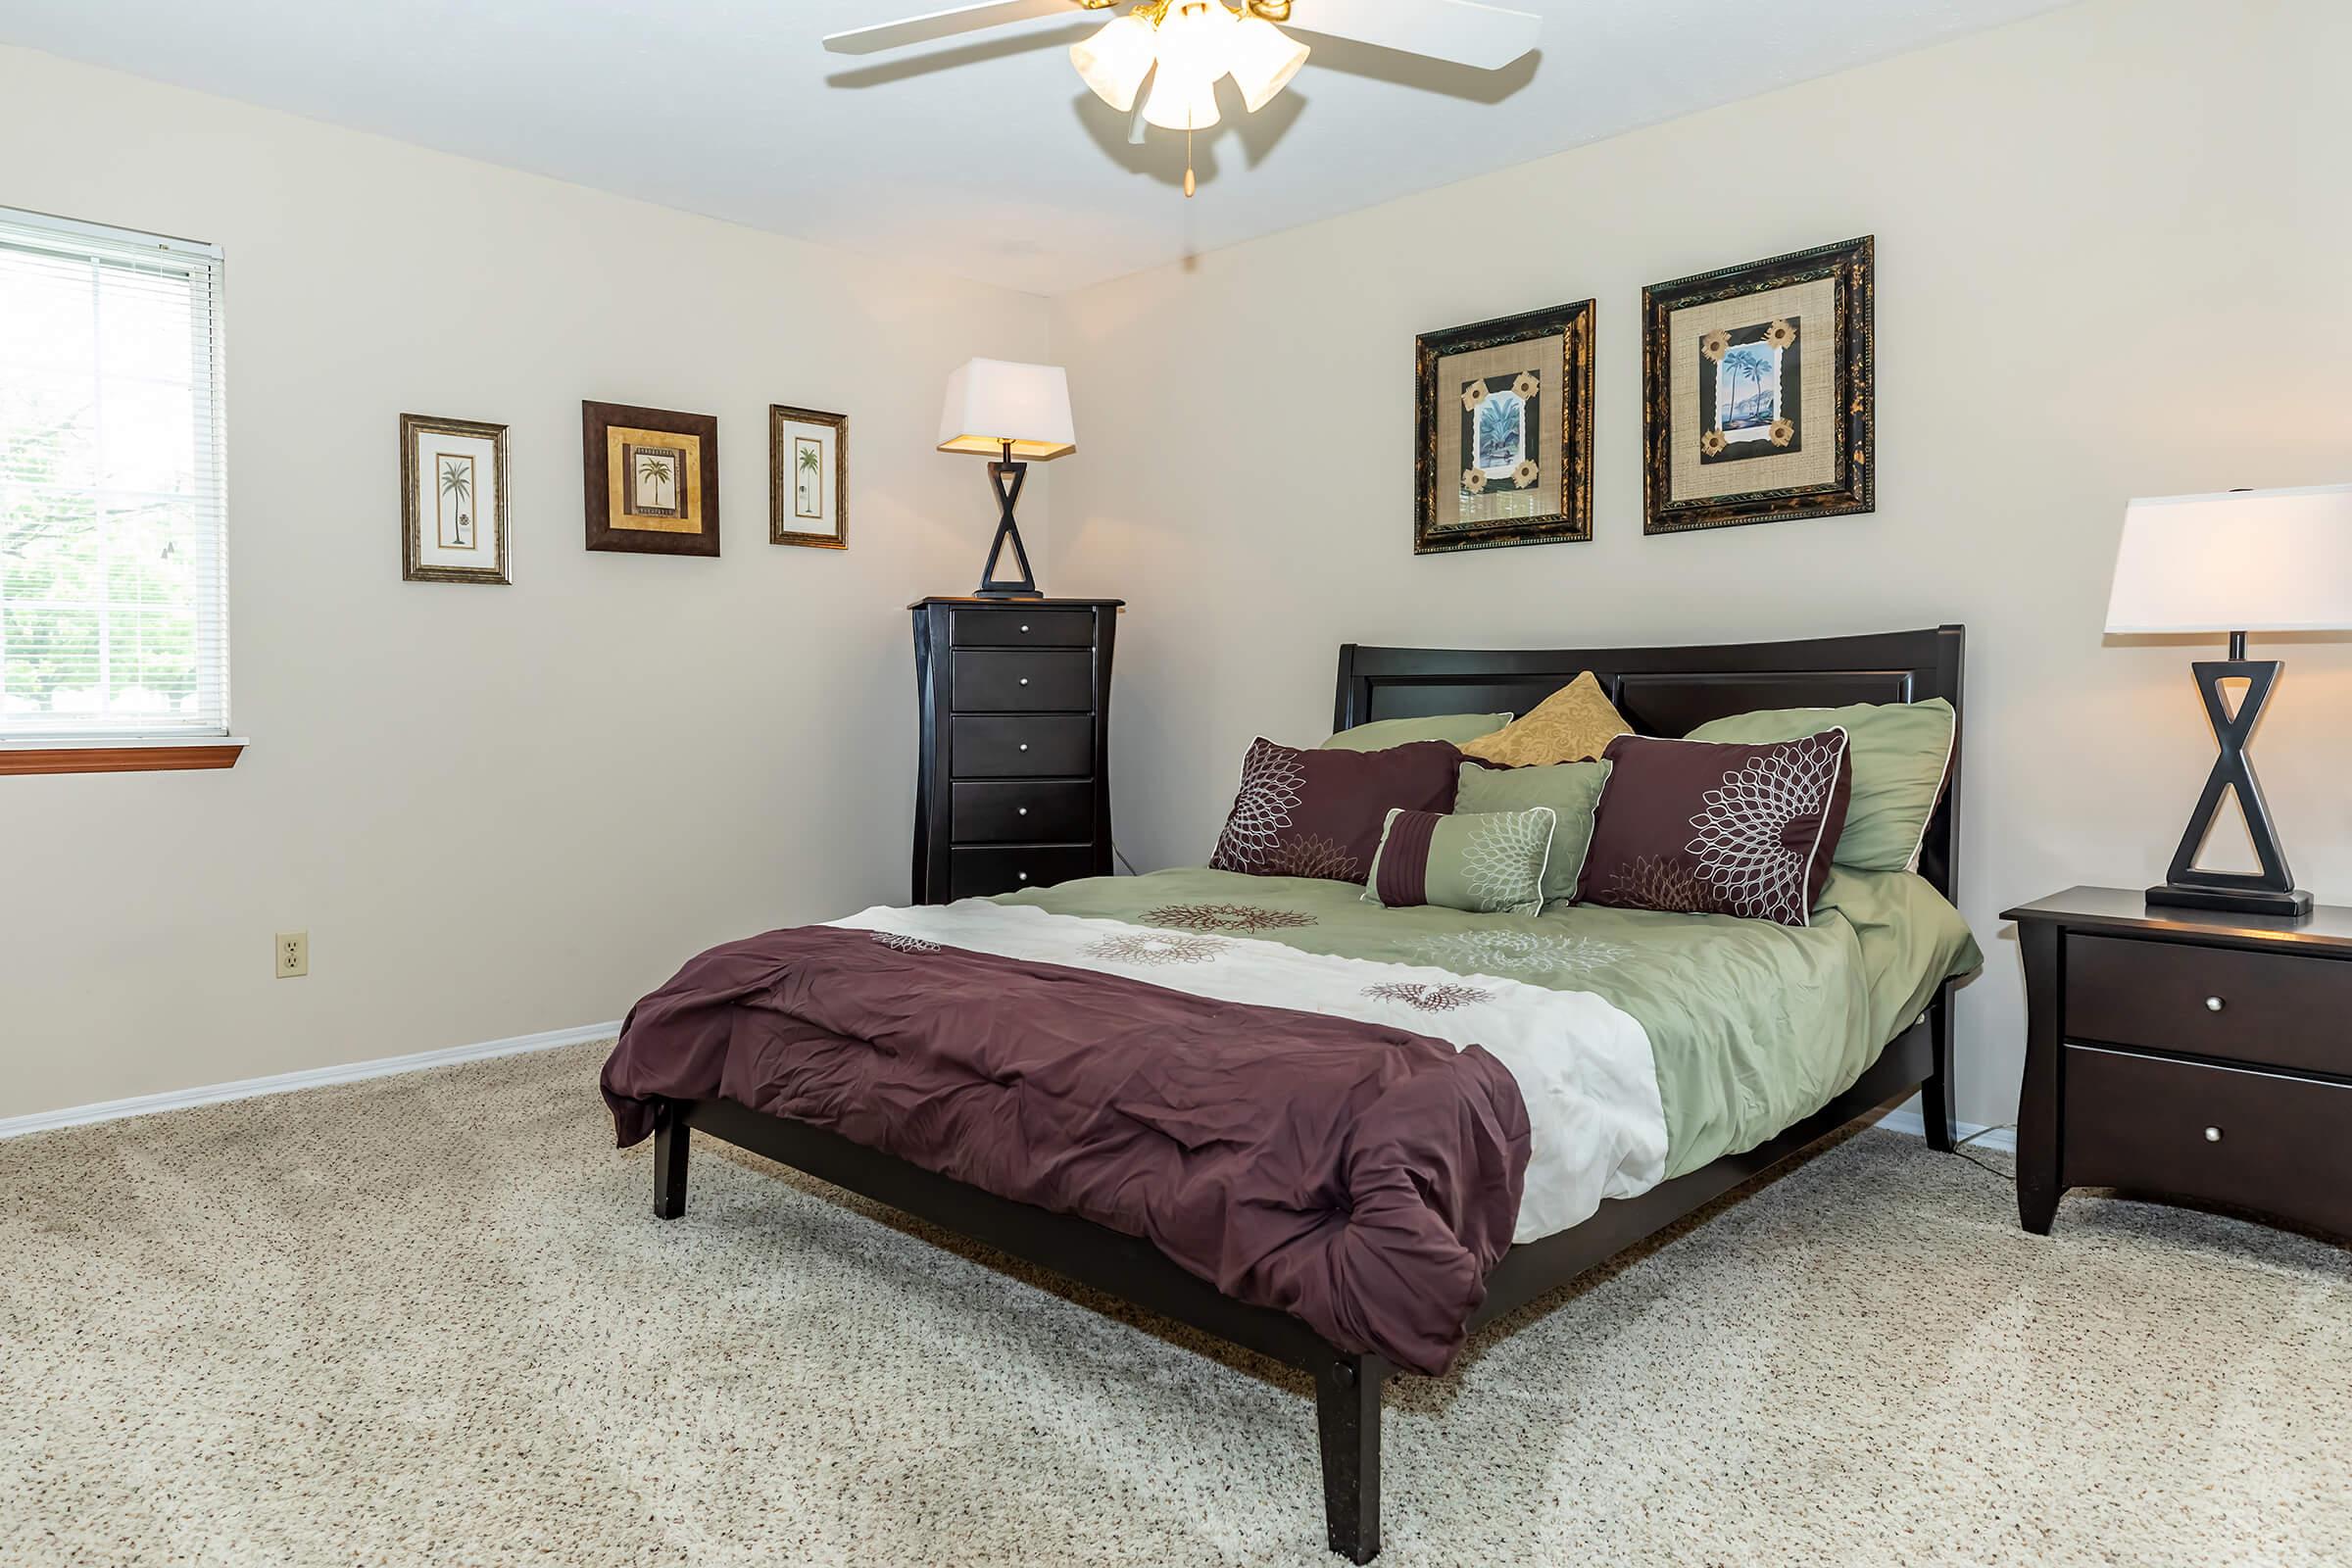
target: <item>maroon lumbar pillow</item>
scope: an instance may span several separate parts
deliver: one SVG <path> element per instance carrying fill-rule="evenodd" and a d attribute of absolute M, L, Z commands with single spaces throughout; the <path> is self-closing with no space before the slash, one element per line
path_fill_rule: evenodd
<path fill-rule="evenodd" d="M 1462 753 L 1446 741 L 1415 742 L 1372 752 L 1290 748 L 1260 737 L 1246 754 L 1238 795 L 1210 860 L 1210 868 L 1260 875 L 1292 875 L 1362 883 L 1373 863 L 1389 810 L 1451 812 Z"/>
<path fill-rule="evenodd" d="M 1847 733 L 1834 728 L 1795 741 L 1748 744 L 1682 741 L 1621 735 L 1603 753 L 1612 767 L 1577 888 L 1577 902 L 1622 907 L 1728 914 L 1803 927 L 1827 878 L 1848 806 L 1852 775 Z"/>

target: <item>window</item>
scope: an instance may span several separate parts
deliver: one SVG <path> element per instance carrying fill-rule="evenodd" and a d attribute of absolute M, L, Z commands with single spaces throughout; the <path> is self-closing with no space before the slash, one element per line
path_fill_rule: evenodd
<path fill-rule="evenodd" d="M 117 759 L 94 766 L 224 765 L 235 757 L 228 735 L 222 414 L 218 352 L 221 264 L 214 247 L 0 209 L 0 771 L 53 770 L 26 760 L 83 750 Z"/>

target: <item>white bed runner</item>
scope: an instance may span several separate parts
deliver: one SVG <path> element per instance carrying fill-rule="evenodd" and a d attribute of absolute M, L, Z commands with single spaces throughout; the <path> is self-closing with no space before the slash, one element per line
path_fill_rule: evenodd
<path fill-rule="evenodd" d="M 1506 1066 L 1518 1085 L 1531 1123 L 1531 1153 L 1513 1240 L 1526 1243 L 1583 1222 L 1604 1199 L 1630 1197 L 1653 1187 L 1663 1176 L 1667 1137 L 1651 1050 L 1640 1022 L 1594 994 L 1543 988 L 1504 978 L 1303 952 L 1261 940 L 1153 928 L 969 899 L 947 906 L 874 907 L 828 924 L 985 954 L 1112 974 L 1218 1001 L 1313 1011 L 1397 1027 L 1462 1047 L 1477 1043 Z"/>

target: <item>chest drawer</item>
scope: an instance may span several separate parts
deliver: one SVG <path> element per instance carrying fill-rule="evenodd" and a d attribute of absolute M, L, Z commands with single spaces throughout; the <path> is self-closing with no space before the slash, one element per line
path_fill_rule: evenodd
<path fill-rule="evenodd" d="M 951 612 L 951 643 L 957 648 L 1091 648 L 1095 637 L 1095 612 L 1084 610 L 960 610 Z"/>
<path fill-rule="evenodd" d="M 1097 852 L 1091 847 L 1054 846 L 1018 846 L 1014 847 L 959 848 L 951 851 L 951 898 L 984 897 L 1035 887 L 1042 887 L 1098 874 Z"/>
<path fill-rule="evenodd" d="M 1094 839 L 1094 784 L 1090 781 L 1069 782 L 956 782 L 951 785 L 951 839 L 954 844 L 1081 842 Z"/>
<path fill-rule="evenodd" d="M 951 720 L 950 774 L 958 778 L 1052 776 L 1083 776 L 1093 773 L 1094 719 L 1087 715 L 1047 715 L 1024 717 L 966 715 Z"/>
<path fill-rule="evenodd" d="M 2352 1076 L 2352 962 L 2280 954 L 2074 934 L 2067 939 L 2064 1030 L 2067 1038 L 2218 1057 Z"/>
<path fill-rule="evenodd" d="M 951 706 L 956 712 L 1089 711 L 1093 707 L 1092 655 L 1085 651 L 974 650 L 954 653 L 951 676 Z"/>
<path fill-rule="evenodd" d="M 2352 1086 L 2278 1074 L 2171 1060 L 2072 1045 L 2063 1051 L 2063 1182 L 2151 1190 L 2253 1208 L 2352 1234 Z"/>

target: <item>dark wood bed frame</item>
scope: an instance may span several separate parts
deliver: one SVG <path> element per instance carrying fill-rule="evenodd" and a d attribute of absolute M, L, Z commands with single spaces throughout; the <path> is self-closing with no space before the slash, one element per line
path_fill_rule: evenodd
<path fill-rule="evenodd" d="M 1304 1370 L 1314 1378 L 1329 1546 L 1359 1564 L 1378 1553 L 1381 1390 L 1394 1369 L 1377 1356 L 1337 1348 L 1292 1315 L 1227 1298 L 1143 1241 L 1071 1216 L 1002 1199 L 818 1129 L 714 1099 L 666 1105 L 657 1134 L 654 1213 L 666 1220 L 684 1213 L 691 1128 L 710 1134 L 1132 1303 Z M 1947 625 L 1934 630 L 1716 647 L 1492 652 L 1345 646 L 1340 652 L 1336 729 L 1382 718 L 1504 710 L 1522 713 L 1589 668 L 1626 718 L 1642 732 L 1675 737 L 1711 718 L 1758 709 L 1945 699 L 1961 707 L 1964 629 Z M 1951 983 L 1943 985 L 1923 1017 L 1894 1038 L 1849 1092 L 1759 1147 L 1723 1157 L 1631 1199 L 1608 1200 L 1584 1224 L 1506 1251 L 1492 1272 L 1473 1329 L 1548 1294 L 1858 1117 L 1920 1089 L 1930 1146 L 1951 1149 Z M 1955 748 L 1949 787 L 1927 831 L 1919 869 L 1947 898 L 1952 898 L 1959 757 Z"/>

